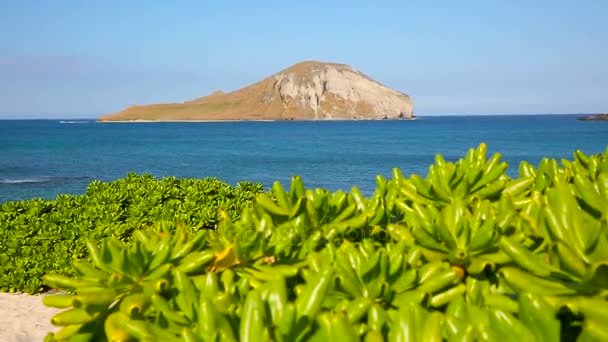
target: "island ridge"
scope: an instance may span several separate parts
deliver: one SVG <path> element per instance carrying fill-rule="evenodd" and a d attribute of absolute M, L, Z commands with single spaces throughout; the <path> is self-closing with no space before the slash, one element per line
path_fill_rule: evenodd
<path fill-rule="evenodd" d="M 211 121 L 234 120 L 350 120 L 373 119 L 413 119 L 413 104 L 409 95 L 389 88 L 373 80 L 352 67 L 342 64 L 308 61 L 296 64 L 256 83 L 230 93 L 218 91 L 207 96 L 182 103 L 136 105 L 119 112 L 101 117 L 98 121 Z"/>

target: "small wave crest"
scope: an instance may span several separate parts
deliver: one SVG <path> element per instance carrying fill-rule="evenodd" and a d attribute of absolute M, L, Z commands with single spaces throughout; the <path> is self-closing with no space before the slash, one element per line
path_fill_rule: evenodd
<path fill-rule="evenodd" d="M 86 180 L 91 178 L 89 177 L 77 176 L 75 177 L 41 177 L 19 178 L 8 178 L 0 179 L 0 184 L 28 184 L 40 183 L 63 182 L 69 181 Z"/>
<path fill-rule="evenodd" d="M 67 121 L 63 120 L 58 122 L 61 124 L 84 124 L 92 122 L 90 121 L 79 121 L 81 120 L 75 121 Z"/>

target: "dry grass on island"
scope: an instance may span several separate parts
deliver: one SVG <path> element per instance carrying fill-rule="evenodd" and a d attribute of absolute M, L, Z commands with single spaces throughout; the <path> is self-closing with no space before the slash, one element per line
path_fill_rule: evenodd
<path fill-rule="evenodd" d="M 204 97 L 181 103 L 142 105 L 134 105 L 120 112 L 101 117 L 98 121 L 109 122 L 207 121 L 301 120 L 346 120 L 369 119 L 411 119 L 413 115 L 413 103 L 408 95 L 389 88 L 375 81 L 353 68 L 342 64 L 315 62 L 303 62 L 292 66 L 259 82 L 230 93 L 218 91 Z"/>

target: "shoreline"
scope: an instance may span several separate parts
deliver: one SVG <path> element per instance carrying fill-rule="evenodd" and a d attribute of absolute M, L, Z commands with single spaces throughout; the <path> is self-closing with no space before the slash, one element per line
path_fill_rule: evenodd
<path fill-rule="evenodd" d="M 414 118 L 384 119 L 315 119 L 281 120 L 264 119 L 254 120 L 241 120 L 237 119 L 231 120 L 232 119 L 220 120 L 151 120 L 144 119 L 124 120 L 93 120 L 97 123 L 206 123 L 229 122 L 346 122 L 369 121 L 414 121 L 418 119 L 418 117 L 412 117 Z"/>

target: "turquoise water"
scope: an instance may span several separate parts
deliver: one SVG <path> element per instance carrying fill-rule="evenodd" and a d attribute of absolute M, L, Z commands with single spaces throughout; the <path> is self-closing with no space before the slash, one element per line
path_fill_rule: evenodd
<path fill-rule="evenodd" d="M 292 175 L 301 175 L 308 187 L 323 187 L 334 190 L 358 186 L 368 194 L 374 189 L 376 174 L 390 176 L 392 167 L 400 167 L 405 174 L 416 173 L 425 175 L 436 154 L 441 152 L 447 160 L 457 160 L 470 148 L 486 141 L 490 152 L 500 151 L 512 165 L 509 172 L 513 175 L 521 159 L 537 164 L 542 156 L 557 158 L 571 158 L 574 149 L 579 148 L 588 153 L 602 153 L 608 145 L 608 122 L 578 122 L 573 115 L 537 116 L 422 117 L 414 121 L 301 122 L 159 123 L 140 124 L 97 123 L 90 120 L 62 121 L 56 120 L 0 121 L 0 202 L 37 197 L 52 198 L 61 193 L 77 194 L 84 192 L 88 183 L 93 179 L 108 180 L 124 177 L 128 172 L 149 173 L 158 177 L 169 176 L 202 178 L 215 177 L 233 184 L 242 180 L 260 182 L 269 187 L 275 179 L 287 184 Z"/>

